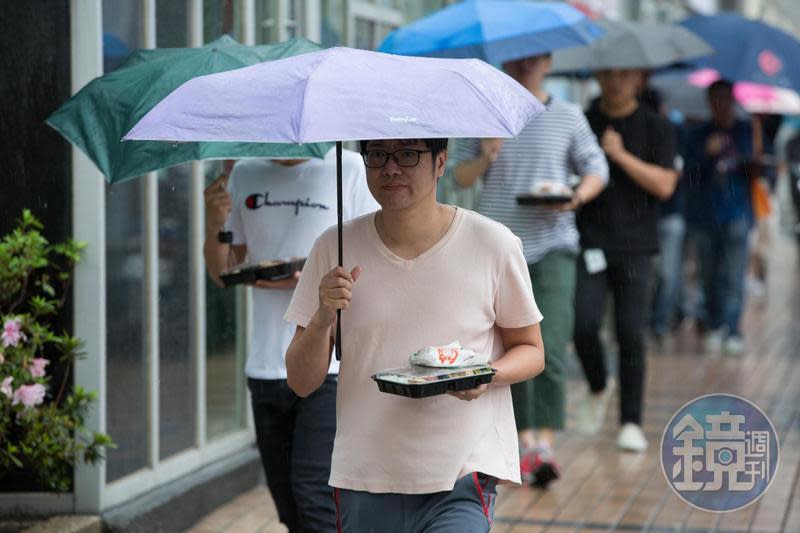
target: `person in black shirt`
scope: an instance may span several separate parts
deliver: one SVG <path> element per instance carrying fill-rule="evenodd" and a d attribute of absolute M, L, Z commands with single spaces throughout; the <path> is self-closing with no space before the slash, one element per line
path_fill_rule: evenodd
<path fill-rule="evenodd" d="M 607 381 L 604 350 L 599 337 L 605 306 L 605 293 L 610 289 L 613 294 L 616 334 L 619 347 L 620 413 L 621 430 L 616 444 L 623 450 L 642 452 L 647 448 L 647 441 L 641 429 L 645 367 L 644 341 L 645 315 L 651 271 L 650 260 L 659 250 L 657 226 L 660 201 L 670 197 L 677 182 L 677 172 L 673 169 L 676 147 L 674 132 L 668 121 L 640 104 L 637 97 L 642 81 L 642 72 L 637 70 L 606 70 L 595 73 L 601 88 L 601 97 L 585 114 L 609 161 L 610 177 L 608 187 L 591 203 L 583 207 L 577 218 L 583 252 L 577 275 L 574 343 L 591 391 L 579 410 L 581 429 L 592 434 L 600 429 L 610 391 Z"/>

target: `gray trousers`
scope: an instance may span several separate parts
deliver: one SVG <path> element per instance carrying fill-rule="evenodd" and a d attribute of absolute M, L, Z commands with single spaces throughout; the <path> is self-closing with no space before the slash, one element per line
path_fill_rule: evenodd
<path fill-rule="evenodd" d="M 482 474 L 474 473 L 462 477 L 457 481 L 452 491 L 422 494 L 373 493 L 343 489 L 333 489 L 337 508 L 337 524 L 339 533 L 484 533 L 490 531 L 496 493 L 496 479 Z"/>

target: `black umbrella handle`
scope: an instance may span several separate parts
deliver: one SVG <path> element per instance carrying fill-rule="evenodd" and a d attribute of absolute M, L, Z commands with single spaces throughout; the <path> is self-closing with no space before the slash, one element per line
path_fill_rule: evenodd
<path fill-rule="evenodd" d="M 337 167 L 337 210 L 338 256 L 338 265 L 343 268 L 343 208 L 342 185 L 342 142 L 337 140 L 336 145 Z M 340 361 L 342 352 L 341 343 L 341 308 L 337 312 L 335 343 L 335 351 L 336 359 Z"/>

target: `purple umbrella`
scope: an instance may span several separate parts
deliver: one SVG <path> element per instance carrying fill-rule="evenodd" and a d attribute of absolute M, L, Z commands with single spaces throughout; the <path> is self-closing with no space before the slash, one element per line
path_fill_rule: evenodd
<path fill-rule="evenodd" d="M 165 98 L 137 123 L 123 140 L 290 142 L 298 143 L 389 138 L 510 137 L 514 137 L 543 106 L 524 88 L 505 74 L 481 61 L 407 57 L 339 47 L 188 80 Z"/>
<path fill-rule="evenodd" d="M 192 79 L 180 86 L 160 102 L 138 122 L 123 140 L 268 142 L 306 142 L 336 141 L 339 226 L 339 266 L 343 265 L 342 223 L 341 158 L 342 140 L 391 139 L 514 137 L 544 106 L 527 90 L 507 75 L 480 60 L 470 59 L 445 59 L 399 56 L 341 47 L 329 49 Z M 337 355 L 341 354 L 340 335 L 337 330 Z"/>

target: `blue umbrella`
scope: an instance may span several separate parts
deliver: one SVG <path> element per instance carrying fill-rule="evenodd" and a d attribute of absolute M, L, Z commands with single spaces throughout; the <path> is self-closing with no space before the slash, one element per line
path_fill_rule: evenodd
<path fill-rule="evenodd" d="M 710 16 L 697 16 L 686 19 L 681 24 L 701 37 L 715 49 L 716 54 L 694 60 L 690 63 L 699 67 L 714 68 L 724 78 L 734 82 L 744 81 L 793 89 L 800 91 L 800 41 L 781 30 L 763 23 L 745 18 L 735 14 L 722 14 Z"/>
<path fill-rule="evenodd" d="M 549 52 L 557 49 L 586 45 L 604 33 L 602 29 L 592 23 L 582 12 L 562 2 L 535 3 L 519 0 L 468 0 L 450 6 L 418 21 L 390 33 L 380 46 L 378 51 L 396 54 L 451 58 L 476 58 L 495 64 Z"/>

